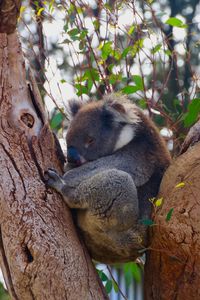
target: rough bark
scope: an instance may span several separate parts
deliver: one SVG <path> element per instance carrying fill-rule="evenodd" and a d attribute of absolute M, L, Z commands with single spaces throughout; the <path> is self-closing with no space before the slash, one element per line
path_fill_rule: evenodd
<path fill-rule="evenodd" d="M 21 0 L 0 0 L 0 33 L 9 33 L 7 34 L 14 32 L 16 28 L 17 22 L 18 17 L 20 12 Z"/>
<path fill-rule="evenodd" d="M 182 154 L 182 153 L 186 152 L 188 148 L 192 146 L 199 141 L 200 141 L 200 119 L 195 125 L 191 127 L 182 146 L 181 149 L 180 153 Z"/>
<path fill-rule="evenodd" d="M 162 207 L 155 213 L 154 218 L 155 224 L 152 230 L 152 238 L 145 269 L 145 299 L 148 300 L 180 300 L 185 299 L 189 300 L 200 299 L 200 206 L 200 143 L 197 143 L 186 152 L 176 159 L 166 172 L 161 185 L 159 197 L 163 197 L 164 203 Z M 170 220 L 166 223 L 166 216 L 171 208 L 175 208 Z M 181 182 L 185 183 L 180 187 L 176 187 L 176 185 Z"/>
<path fill-rule="evenodd" d="M 85 248 L 81 244 L 74 227 L 69 210 L 58 194 L 45 186 L 43 172 L 51 166 L 61 172 L 62 165 L 57 156 L 54 138 L 48 126 L 35 85 L 34 84 L 31 98 L 26 82 L 24 61 L 16 32 L 8 35 L 0 32 L 0 170 L 0 262 L 9 292 L 12 298 L 16 300 L 29 300 L 37 299 L 42 300 L 46 299 L 50 300 L 77 299 L 107 299 L 97 275 Z"/>

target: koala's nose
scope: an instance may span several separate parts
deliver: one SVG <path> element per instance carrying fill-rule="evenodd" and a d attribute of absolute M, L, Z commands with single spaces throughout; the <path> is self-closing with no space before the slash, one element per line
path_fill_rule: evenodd
<path fill-rule="evenodd" d="M 67 148 L 67 161 L 70 163 L 76 164 L 76 165 L 80 164 L 80 156 L 77 149 L 75 147 L 71 146 Z"/>

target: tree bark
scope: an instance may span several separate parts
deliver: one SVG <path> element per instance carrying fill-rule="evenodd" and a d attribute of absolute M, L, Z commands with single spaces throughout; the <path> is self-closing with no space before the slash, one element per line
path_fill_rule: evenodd
<path fill-rule="evenodd" d="M 180 300 L 185 299 L 189 300 L 200 299 L 200 216 L 200 143 L 197 143 L 186 152 L 176 159 L 166 172 L 161 185 L 159 198 L 163 197 L 164 203 L 161 208 L 155 212 L 154 217 L 155 224 L 152 230 L 152 238 L 145 268 L 145 299 L 148 300 Z M 171 208 L 175 208 L 170 220 L 167 223 L 166 216 Z M 180 183 L 179 187 L 175 186 Z"/>
<path fill-rule="evenodd" d="M 24 61 L 17 33 L 14 32 L 10 34 L 0 33 L 0 170 L 0 263 L 11 298 L 17 300 L 29 300 L 37 299 L 41 300 L 86 299 L 107 299 L 106 295 L 89 256 L 85 248 L 78 238 L 69 210 L 59 195 L 54 191 L 46 187 L 43 174 L 50 167 L 62 172 L 62 163 L 58 159 L 55 140 L 48 126 L 36 86 L 33 81 L 31 94 L 26 83 Z M 0 32 L 6 28 L 1 9 L 3 4 L 1 0 L 0 13 Z M 14 31 L 7 27 L 9 33 Z"/>

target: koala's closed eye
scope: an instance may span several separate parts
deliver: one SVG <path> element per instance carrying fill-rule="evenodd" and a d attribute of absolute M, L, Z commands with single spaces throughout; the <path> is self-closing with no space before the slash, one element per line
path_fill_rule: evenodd
<path fill-rule="evenodd" d="M 85 140 L 85 148 L 87 148 L 91 146 L 95 143 L 95 138 L 90 136 L 87 136 Z"/>

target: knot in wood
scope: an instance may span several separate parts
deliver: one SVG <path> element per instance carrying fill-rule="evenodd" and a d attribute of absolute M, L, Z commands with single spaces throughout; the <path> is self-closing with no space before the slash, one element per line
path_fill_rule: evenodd
<path fill-rule="evenodd" d="M 35 122 L 34 118 L 31 114 L 27 113 L 23 113 L 21 116 L 21 120 L 27 127 L 32 128 L 34 126 L 34 122 Z"/>

